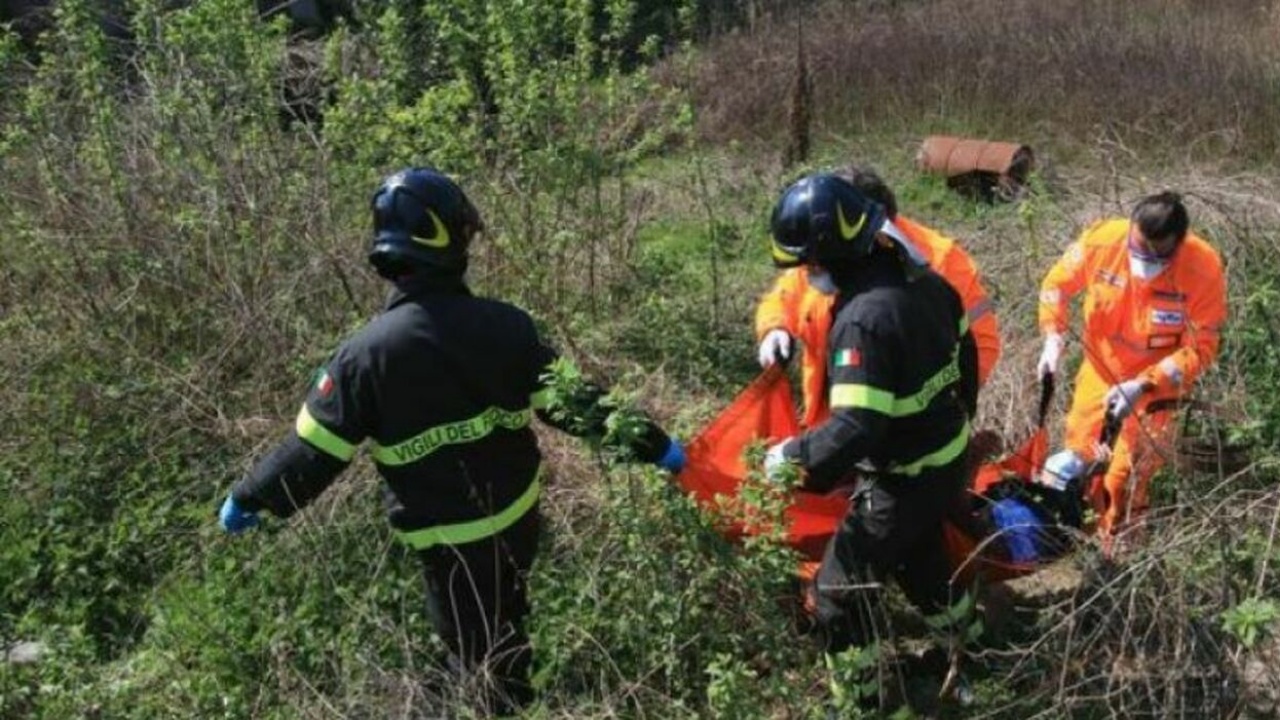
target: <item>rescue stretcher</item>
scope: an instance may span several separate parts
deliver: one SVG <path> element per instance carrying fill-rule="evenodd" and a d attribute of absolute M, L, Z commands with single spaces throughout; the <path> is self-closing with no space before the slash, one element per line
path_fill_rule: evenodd
<path fill-rule="evenodd" d="M 1032 433 L 1012 452 L 998 460 L 981 463 L 972 474 L 968 491 L 970 517 L 953 518 L 944 523 L 944 543 L 955 578 L 966 582 L 977 577 L 985 581 L 1001 581 L 1030 573 L 1069 551 L 1084 522 L 1084 483 L 1099 476 L 1101 466 L 1091 467 L 1082 477 L 1059 483 L 1041 478 L 1049 450 L 1045 420 L 1053 394 L 1052 375 L 1041 384 L 1038 421 Z M 801 432 L 789 379 L 783 369 L 774 365 L 754 380 L 687 445 L 688 464 L 675 481 L 716 519 L 721 532 L 734 541 L 769 530 L 768 524 L 745 521 L 735 507 L 748 476 L 744 453 L 753 442 L 774 443 Z M 799 554 L 802 576 L 810 576 L 849 507 L 849 485 L 824 494 L 796 489 L 780 520 L 785 526 L 785 543 Z M 1002 507 L 1030 508 L 1035 517 L 1026 528 L 1004 527 L 991 519 L 991 510 L 1010 498 L 1019 501 Z M 1100 441 L 1108 447 L 1113 443 L 1120 424 L 1107 419 Z M 1035 552 L 1018 552 L 1017 544 L 1003 541 L 1017 538 L 1025 541 L 1034 534 Z"/>

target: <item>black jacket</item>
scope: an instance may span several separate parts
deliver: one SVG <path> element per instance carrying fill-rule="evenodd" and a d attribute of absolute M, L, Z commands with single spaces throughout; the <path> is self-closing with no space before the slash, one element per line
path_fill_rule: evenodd
<path fill-rule="evenodd" d="M 292 433 L 232 490 L 236 500 L 247 510 L 265 509 L 285 518 L 320 494 L 348 464 L 362 440 L 371 439 L 371 455 L 386 484 L 390 522 L 401 531 L 456 525 L 501 515 L 504 510 L 524 513 L 536 499 L 535 481 L 542 458 L 529 422 L 546 394 L 542 377 L 558 355 L 541 341 L 527 312 L 507 303 L 473 296 L 459 278 L 419 277 L 401 284 L 390 298 L 384 312 L 343 343 L 309 393 Z M 634 451 L 639 460 L 656 461 L 666 449 L 667 434 L 651 423 Z M 579 434 L 603 434 L 604 428 L 597 424 L 572 429 Z M 566 430 L 565 425 L 539 412 L 540 418 Z M 594 400 L 604 394 L 596 388 Z"/>
<path fill-rule="evenodd" d="M 850 277 L 839 278 L 841 290 L 829 339 L 828 371 L 831 418 L 785 446 L 783 454 L 804 466 L 811 489 L 827 489 L 855 469 L 891 476 L 918 477 L 950 464 L 967 449 L 970 418 L 977 408 L 977 353 L 960 296 L 932 270 L 905 270 L 901 261 L 889 252 L 877 252 Z"/>

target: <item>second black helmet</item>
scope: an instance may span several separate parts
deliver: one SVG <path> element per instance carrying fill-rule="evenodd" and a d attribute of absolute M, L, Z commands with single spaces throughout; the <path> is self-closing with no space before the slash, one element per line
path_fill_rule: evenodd
<path fill-rule="evenodd" d="M 863 258 L 871 253 L 877 235 L 886 219 L 884 208 L 860 192 L 846 180 L 831 174 L 821 173 L 801 178 L 786 189 L 773 210 L 771 221 L 772 253 L 774 264 L 782 269 L 812 263 L 829 267 Z"/>

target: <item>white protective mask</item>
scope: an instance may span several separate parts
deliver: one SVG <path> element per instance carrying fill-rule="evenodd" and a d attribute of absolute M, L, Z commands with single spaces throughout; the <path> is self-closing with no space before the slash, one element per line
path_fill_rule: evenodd
<path fill-rule="evenodd" d="M 809 285 L 823 295 L 832 296 L 837 294 L 839 289 L 828 271 L 810 268 L 808 275 Z"/>
<path fill-rule="evenodd" d="M 1143 280 L 1148 280 L 1158 275 L 1168 266 L 1173 254 L 1172 250 L 1162 256 L 1147 248 L 1146 244 L 1134 237 L 1136 232 L 1141 237 L 1136 228 L 1131 225 L 1129 235 L 1126 241 L 1129 253 L 1130 272 L 1136 277 Z M 1176 245 L 1172 248 L 1176 251 Z"/>
<path fill-rule="evenodd" d="M 1148 280 L 1158 275 L 1169 265 L 1169 258 L 1154 258 L 1137 254 L 1131 251 L 1129 255 L 1129 259 L 1130 271 L 1134 276 L 1144 280 Z"/>

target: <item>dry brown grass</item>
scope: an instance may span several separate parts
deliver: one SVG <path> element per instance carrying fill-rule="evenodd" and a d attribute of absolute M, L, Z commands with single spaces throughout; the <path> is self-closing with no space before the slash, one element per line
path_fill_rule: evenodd
<path fill-rule="evenodd" d="M 1120 563 L 1105 562 L 1092 550 L 1076 556 L 1084 574 L 1076 588 L 1042 611 L 1043 632 L 1022 645 L 977 654 L 989 668 L 1006 668 L 1008 682 L 1019 691 L 1009 704 L 989 708 L 979 717 L 1006 717 L 1018 707 L 1025 718 L 1028 708 L 1036 708 L 1035 717 L 1055 717 L 1060 713 L 1121 717 L 1233 717 L 1267 705 L 1278 689 L 1274 675 L 1254 669 L 1251 674 L 1239 672 L 1274 650 L 1265 642 L 1252 652 L 1231 641 L 1222 628 L 1217 613 L 1235 605 L 1245 595 L 1275 586 L 1274 569 L 1264 564 L 1249 577 L 1205 574 L 1206 567 L 1229 568 L 1232 548 L 1274 541 L 1278 495 L 1274 489 L 1263 492 L 1241 491 L 1223 493 L 1215 503 L 1192 502 L 1165 508 L 1150 518 L 1144 541 L 1124 554 Z"/>
<path fill-rule="evenodd" d="M 814 117 L 821 132 L 843 133 L 921 126 L 1041 139 L 1050 130 L 1055 143 L 1087 143 L 1116 133 L 1145 146 L 1197 153 L 1225 152 L 1244 157 L 1269 157 L 1277 148 L 1274 128 L 1280 118 L 1277 78 L 1280 73 L 1280 6 L 1271 0 L 1235 0 L 1207 3 L 1184 0 L 1139 0 L 1121 3 L 1099 0 L 985 2 L 981 0 L 934 0 L 925 2 L 809 4 L 803 11 L 808 65 L 814 89 Z M 787 3 L 778 3 L 774 19 L 718 39 L 703 53 L 691 85 L 699 110 L 699 132 L 707 141 L 767 140 L 779 146 L 786 133 L 786 101 L 795 70 L 795 21 Z"/>

